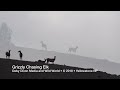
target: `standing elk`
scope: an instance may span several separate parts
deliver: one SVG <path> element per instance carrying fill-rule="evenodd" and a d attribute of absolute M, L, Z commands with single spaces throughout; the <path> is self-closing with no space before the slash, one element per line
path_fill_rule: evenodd
<path fill-rule="evenodd" d="M 48 62 L 46 63 L 52 62 L 54 65 L 54 62 L 56 58 L 56 56 L 53 57 L 55 58 L 50 58 L 44 59 Z"/>
<path fill-rule="evenodd" d="M 43 48 L 46 50 L 47 50 L 47 46 L 44 42 L 43 44 L 43 41 L 41 41 L 42 47 Z"/>
<path fill-rule="evenodd" d="M 10 59 L 10 54 L 11 56 L 10 51 L 11 51 L 10 49 L 7 53 L 6 51 L 6 58 Z"/>
<path fill-rule="evenodd" d="M 19 52 L 20 59 L 22 60 L 23 55 L 21 51 L 17 51 Z"/>
<path fill-rule="evenodd" d="M 68 48 L 70 49 L 67 51 L 72 52 L 76 53 L 76 51 L 78 48 L 78 46 L 74 47 L 76 48 Z"/>

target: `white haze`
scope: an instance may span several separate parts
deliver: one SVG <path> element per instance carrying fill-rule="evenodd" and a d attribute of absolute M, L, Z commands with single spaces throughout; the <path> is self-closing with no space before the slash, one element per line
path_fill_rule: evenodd
<path fill-rule="evenodd" d="M 120 12 L 114 11 L 109 11 L 111 12 L 105 11 L 0 11 L 0 26 L 2 22 L 6 22 L 13 32 L 12 41 L 16 46 L 28 47 L 37 49 L 42 50 L 41 46 L 40 41 L 44 41 L 48 46 L 48 50 L 51 51 L 56 51 L 61 52 L 68 53 L 68 48 L 70 47 L 74 47 L 78 46 L 79 48 L 76 54 L 83 56 L 92 57 L 103 59 L 108 59 L 115 62 L 119 62 L 120 63 L 120 18 Z"/>

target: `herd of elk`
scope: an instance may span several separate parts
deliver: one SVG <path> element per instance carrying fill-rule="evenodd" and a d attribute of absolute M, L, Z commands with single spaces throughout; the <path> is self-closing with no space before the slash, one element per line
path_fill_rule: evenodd
<path fill-rule="evenodd" d="M 6 57 L 6 59 L 10 59 L 11 54 L 11 50 L 9 50 L 9 51 L 5 53 Z M 19 56 L 22 61 L 22 59 L 23 55 L 21 51 L 17 51 L 19 52 Z"/>
<path fill-rule="evenodd" d="M 54 58 L 47 58 L 43 60 L 45 61 L 39 60 L 38 61 L 38 62 L 45 63 L 49 63 L 50 61 L 53 65 L 54 64 L 56 57 L 55 55 Z"/>
<path fill-rule="evenodd" d="M 38 62 L 45 63 L 47 62 L 48 64 L 50 62 L 54 64 L 56 57 L 55 55 L 54 58 L 47 58 L 43 60 L 45 61 L 39 60 L 38 61 Z M 6 58 L 9 59 L 10 59 L 11 53 L 10 54 L 11 50 L 9 50 L 9 51 L 4 54 L 6 54 Z M 22 60 L 23 54 L 21 51 L 18 51 L 19 53 L 20 60 Z"/>
<path fill-rule="evenodd" d="M 55 58 L 47 58 L 43 60 L 45 61 L 41 60 L 36 61 L 42 63 L 47 63 L 47 64 L 51 62 L 53 65 L 56 59 L 56 56 L 53 57 Z M 68 49 L 69 52 L 73 52 L 76 53 L 76 51 L 78 48 L 78 46 L 74 47 L 72 47 Z M 6 59 L 10 59 L 11 54 L 11 50 L 9 50 L 4 54 L 6 55 Z M 88 68 L 84 69 L 86 68 L 81 68 L 81 70 L 85 71 L 89 71 L 94 72 L 94 69 L 92 68 Z M 47 46 L 42 40 L 41 42 L 42 48 L 45 48 L 43 49 L 47 50 Z M 18 53 L 19 53 L 20 60 L 22 60 L 23 54 L 19 49 Z M 65 64 L 62 66 L 67 66 Z"/>
<path fill-rule="evenodd" d="M 42 63 L 47 63 L 47 64 L 51 62 L 53 65 L 56 59 L 56 56 L 53 57 L 55 58 L 47 58 L 43 60 L 45 61 L 41 60 L 36 61 Z M 93 72 L 96 71 L 92 68 L 81 68 L 81 70 L 85 71 L 89 71 Z M 6 54 L 6 58 L 10 59 L 11 53 L 10 54 L 11 50 L 9 50 L 9 51 L 4 54 Z M 19 52 L 19 56 L 22 61 L 22 59 L 23 55 L 21 51 L 17 51 Z M 66 66 L 65 63 L 64 66 Z"/>
<path fill-rule="evenodd" d="M 71 52 L 76 53 L 76 52 L 78 48 L 78 46 L 74 47 L 70 47 L 68 50 L 68 52 Z M 39 42 L 41 43 L 43 49 L 46 50 L 47 50 L 47 46 L 43 41 Z"/>

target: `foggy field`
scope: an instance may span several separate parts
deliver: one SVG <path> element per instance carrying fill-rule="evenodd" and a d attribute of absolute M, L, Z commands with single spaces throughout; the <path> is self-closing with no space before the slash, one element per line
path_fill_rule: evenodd
<path fill-rule="evenodd" d="M 90 68 L 94 68 L 96 70 L 102 71 L 107 73 L 112 74 L 120 75 L 120 34 L 120 12 L 118 11 L 112 12 L 114 11 L 108 12 L 104 11 L 98 12 L 100 11 L 74 11 L 76 12 L 70 11 L 44 11 L 46 12 L 38 11 L 33 12 L 31 11 L 20 12 L 18 11 L 4 11 L 6 12 L 0 11 L 0 58 L 7 58 L 5 57 L 12 59 L 11 64 L 14 60 L 18 60 L 17 63 L 24 62 L 24 63 L 35 62 L 39 60 L 44 60 L 47 58 L 52 58 L 52 62 L 54 63 L 53 68 L 55 65 L 55 68 L 60 65 L 66 65 L 72 67 Z M 4 59 L 0 61 L 4 63 Z M 8 65 L 9 61 L 5 64 Z"/>

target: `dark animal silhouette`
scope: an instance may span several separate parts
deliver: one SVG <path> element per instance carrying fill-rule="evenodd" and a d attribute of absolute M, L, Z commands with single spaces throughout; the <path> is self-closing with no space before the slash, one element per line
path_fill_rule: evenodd
<path fill-rule="evenodd" d="M 10 59 L 10 54 L 11 56 L 10 51 L 11 51 L 10 49 L 7 53 L 6 51 L 6 58 Z"/>
<path fill-rule="evenodd" d="M 46 50 L 47 50 L 47 46 L 44 42 L 43 44 L 43 41 L 41 41 L 42 47 L 43 48 Z"/>
<path fill-rule="evenodd" d="M 38 60 L 38 62 L 45 63 L 46 61 L 47 60 L 41 61 L 43 60 Z"/>
<path fill-rule="evenodd" d="M 75 53 L 78 48 L 78 46 L 74 47 L 76 48 L 69 48 L 68 52 L 69 51 L 70 52 L 74 52 Z"/>
<path fill-rule="evenodd" d="M 53 57 L 55 58 L 50 58 L 44 59 L 48 62 L 46 63 L 52 62 L 54 65 L 54 62 L 56 58 L 56 56 Z"/>
<path fill-rule="evenodd" d="M 23 55 L 21 51 L 17 51 L 19 52 L 20 59 L 22 60 Z"/>

